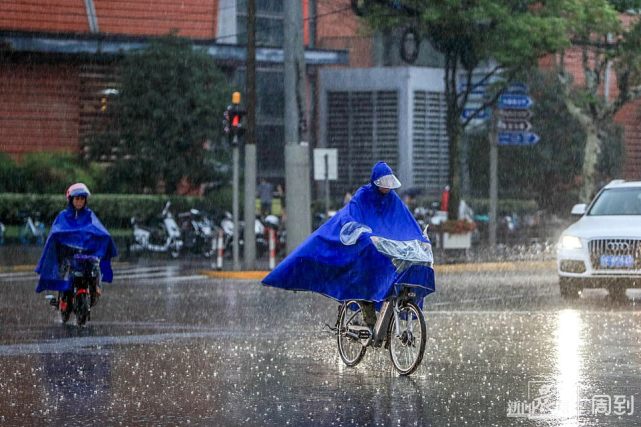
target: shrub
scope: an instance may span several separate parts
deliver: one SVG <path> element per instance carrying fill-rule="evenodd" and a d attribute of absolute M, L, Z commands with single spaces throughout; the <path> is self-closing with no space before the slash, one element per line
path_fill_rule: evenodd
<path fill-rule="evenodd" d="M 159 214 L 168 199 L 172 204 L 171 211 L 175 214 L 195 208 L 218 216 L 221 211 L 231 209 L 231 191 L 225 190 L 210 194 L 206 197 L 116 194 L 96 194 L 91 196 L 89 203 L 90 208 L 96 212 L 106 227 L 128 228 L 130 224 L 130 217 L 135 216 L 144 221 Z M 65 208 L 66 202 L 63 192 L 55 194 L 0 193 L 0 220 L 6 224 L 22 224 L 21 212 L 27 212 L 33 214 L 39 212 L 42 220 L 49 224 L 61 210 Z"/>
<path fill-rule="evenodd" d="M 94 182 L 86 171 L 79 167 L 77 157 L 69 153 L 56 153 L 41 152 L 27 154 L 21 164 L 25 188 L 26 191 L 35 191 L 45 193 L 52 193 L 63 192 L 71 182 L 83 182 L 90 187 L 94 187 Z"/>

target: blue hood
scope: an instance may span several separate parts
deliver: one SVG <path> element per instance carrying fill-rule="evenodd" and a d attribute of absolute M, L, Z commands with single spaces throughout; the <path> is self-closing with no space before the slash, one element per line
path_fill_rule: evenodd
<path fill-rule="evenodd" d="M 376 164 L 373 168 L 370 180 L 370 184 L 374 184 L 374 181 L 384 176 L 390 175 L 394 173 L 387 163 L 381 161 Z"/>
<path fill-rule="evenodd" d="M 62 246 L 68 246 L 83 250 L 84 254 L 96 256 L 101 259 L 100 266 L 103 281 L 111 283 L 113 276 L 111 265 L 111 259 L 117 255 L 117 250 L 112 238 L 95 214 L 88 207 L 76 212 L 73 206 L 69 205 L 66 209 L 59 213 L 52 226 L 41 257 L 35 270 L 41 276 L 35 291 L 40 292 L 44 290 L 65 291 L 70 289 L 71 283 L 65 280 L 61 275 L 59 269 L 62 253 Z"/>
<path fill-rule="evenodd" d="M 394 293 L 398 282 L 417 285 L 417 296 L 419 300 L 434 290 L 434 273 L 431 267 L 423 266 L 412 266 L 409 270 L 397 271 L 391 259 L 377 250 L 369 237 L 374 236 L 401 241 L 417 240 L 423 242 L 429 242 L 407 208 L 394 191 L 383 194 L 371 183 L 360 188 L 348 204 L 315 232 L 263 279 L 263 284 L 285 289 L 317 292 L 339 301 L 354 299 L 381 302 Z M 340 236 L 344 225 L 353 222 L 369 227 L 371 232 L 362 232 L 354 244 L 342 244 Z M 390 167 L 381 162 L 373 168 L 372 181 L 391 172 Z"/>

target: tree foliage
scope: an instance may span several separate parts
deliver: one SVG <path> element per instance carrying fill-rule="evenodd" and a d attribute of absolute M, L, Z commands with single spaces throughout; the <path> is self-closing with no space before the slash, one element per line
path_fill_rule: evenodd
<path fill-rule="evenodd" d="M 581 125 L 586 135 L 586 140 L 581 173 L 583 181 L 580 195 L 580 199 L 586 202 L 593 196 L 599 183 L 599 166 L 611 161 L 610 154 L 604 146 L 616 131 L 611 125 L 612 119 L 623 106 L 641 96 L 641 52 L 639 48 L 641 41 L 641 22 L 635 15 L 624 19 L 620 12 L 632 8 L 639 7 L 639 1 L 575 0 L 574 7 L 567 16 L 570 23 L 569 32 L 572 42 L 571 50 L 579 53 L 581 59 L 582 79 L 578 82 L 570 72 L 565 69 L 565 55 L 558 55 L 557 68 L 563 87 L 564 98 L 568 109 Z M 616 77 L 617 91 L 606 99 L 606 86 L 610 87 L 608 77 Z M 614 71 L 611 76 L 609 69 Z"/>
<path fill-rule="evenodd" d="M 577 199 L 581 183 L 575 179 L 581 174 L 585 141 L 585 132 L 580 123 L 568 112 L 564 100 L 557 95 L 564 90 L 555 72 L 534 70 L 528 73 L 526 81 L 530 89 L 530 95 L 535 101 L 532 122 L 541 139 L 537 145 L 529 147 L 518 147 L 505 146 L 499 147 L 498 173 L 500 198 L 534 198 L 540 208 L 566 216 Z M 485 197 L 488 188 L 489 150 L 487 134 L 485 133 L 471 139 L 471 172 L 474 194 L 478 197 Z M 604 145 L 603 160 L 598 166 L 600 181 L 607 182 L 609 178 L 616 177 L 620 170 L 622 150 L 622 141 L 620 128 L 610 121 L 608 127 L 608 143 Z"/>
<path fill-rule="evenodd" d="M 535 64 L 540 57 L 546 53 L 555 52 L 568 44 L 564 14 L 570 0 L 548 2 L 521 0 L 453 0 L 423 1 L 416 0 L 401 2 L 404 7 L 394 10 L 378 2 L 369 8 L 368 22 L 375 28 L 380 29 L 411 25 L 417 28 L 432 45 L 444 57 L 445 71 L 446 124 L 449 140 L 451 199 L 450 217 L 456 215 L 460 189 L 459 162 L 459 148 L 461 133 L 467 122 L 461 123 L 460 116 L 471 92 L 474 73 L 482 71 L 481 82 L 490 82 L 500 76 L 502 81 L 494 86 L 495 93 L 487 100 L 487 104 L 493 103 L 503 88 L 515 77 Z"/>
<path fill-rule="evenodd" d="M 106 158 L 113 160 L 108 172 L 111 191 L 150 192 L 174 193 L 183 179 L 195 186 L 215 179 L 225 161 L 219 150 L 210 150 L 218 147 L 221 134 L 220 118 L 230 91 L 225 75 L 215 66 L 211 58 L 203 51 L 194 49 L 189 41 L 171 35 L 150 44 L 147 49 L 127 56 L 121 65 L 119 94 L 108 107 L 112 109 L 113 127 L 96 136 L 91 145 L 91 158 Z"/>
<path fill-rule="evenodd" d="M 0 192 L 15 193 L 50 193 L 62 195 L 71 183 L 78 182 L 85 182 L 92 190 L 97 189 L 97 183 L 100 179 L 101 171 L 80 161 L 77 154 L 64 152 L 37 152 L 25 154 L 18 163 L 5 153 L 0 153 Z"/>

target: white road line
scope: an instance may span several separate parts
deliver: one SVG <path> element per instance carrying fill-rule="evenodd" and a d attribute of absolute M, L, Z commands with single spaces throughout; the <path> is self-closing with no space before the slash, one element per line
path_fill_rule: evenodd
<path fill-rule="evenodd" d="M 8 278 L 13 277 L 34 276 L 37 274 L 32 270 L 30 271 L 13 272 L 7 273 L 0 273 L 0 279 L 7 277 Z"/>
<path fill-rule="evenodd" d="M 161 274 L 134 274 L 128 275 L 118 274 L 114 275 L 114 282 L 122 281 L 143 280 L 152 280 L 156 283 L 159 282 L 176 282 L 194 280 L 202 280 L 207 278 L 207 276 L 199 274 L 198 275 L 178 276 L 172 276 L 165 273 Z M 33 282 L 34 284 L 38 282 L 38 277 L 34 272 L 29 275 L 6 276 L 0 277 L 0 283 Z"/>
<path fill-rule="evenodd" d="M 174 276 L 166 277 L 168 276 L 156 277 L 143 277 L 141 278 L 152 280 L 155 282 L 147 284 L 153 285 L 159 282 L 177 282 L 199 280 L 203 280 L 208 278 L 204 275 L 190 275 L 188 276 Z M 124 276 L 126 277 L 115 277 L 114 281 L 120 280 L 121 281 L 130 281 L 140 279 L 139 277 Z M 141 283 L 141 285 L 145 285 L 145 283 Z"/>

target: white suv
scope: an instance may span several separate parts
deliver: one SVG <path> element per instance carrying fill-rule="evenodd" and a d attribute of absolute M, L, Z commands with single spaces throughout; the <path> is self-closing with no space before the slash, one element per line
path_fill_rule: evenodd
<path fill-rule="evenodd" d="M 586 209 L 586 204 L 575 205 L 572 210 L 572 215 L 582 215 L 578 221 L 563 231 L 559 241 L 557 252 L 557 265 L 561 295 L 565 298 L 577 298 L 582 288 L 606 288 L 614 299 L 623 299 L 627 288 L 641 287 L 641 181 L 631 182 L 616 180 L 605 185 Z"/>

